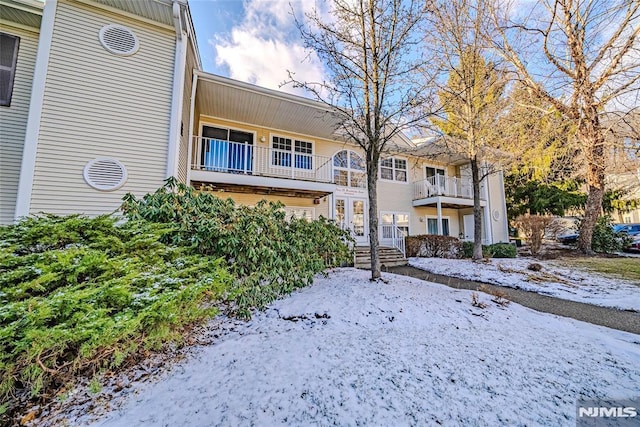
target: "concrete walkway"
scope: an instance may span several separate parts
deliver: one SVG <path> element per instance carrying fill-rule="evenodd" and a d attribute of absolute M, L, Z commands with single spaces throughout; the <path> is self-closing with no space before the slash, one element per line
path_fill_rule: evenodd
<path fill-rule="evenodd" d="M 449 286 L 453 288 L 462 289 L 477 290 L 481 285 L 491 290 L 497 290 L 507 295 L 509 300 L 535 310 L 571 318 L 582 321 L 640 335 L 640 313 L 615 309 L 555 298 L 527 291 L 456 278 L 432 273 L 409 266 L 389 267 L 388 272 L 412 277 Z"/>

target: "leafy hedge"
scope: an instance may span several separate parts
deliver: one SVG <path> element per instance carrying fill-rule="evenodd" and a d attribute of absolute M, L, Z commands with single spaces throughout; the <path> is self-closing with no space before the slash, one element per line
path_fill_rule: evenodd
<path fill-rule="evenodd" d="M 461 241 L 457 238 L 449 236 L 431 235 L 423 235 L 409 236 L 405 238 L 406 251 L 407 257 L 425 257 L 448 258 L 472 258 L 473 254 L 473 242 L 467 241 Z M 508 243 L 498 243 L 489 245 L 483 245 L 483 256 L 493 258 L 515 258 L 517 255 L 516 247 Z"/>
<path fill-rule="evenodd" d="M 132 221 L 119 225 L 113 217 L 103 216 L 91 219 L 79 216 L 61 217 L 49 215 L 26 219 L 16 224 L 0 228 L 0 401 L 4 402 L 0 408 L 0 425 L 3 412 L 14 409 L 18 401 L 54 390 L 80 373 L 91 374 L 101 369 L 116 367 L 129 357 L 145 349 L 154 348 L 169 340 L 179 340 L 182 327 L 214 315 L 218 309 L 211 304 L 223 298 L 231 284 L 231 278 L 217 257 L 194 255 L 184 248 L 168 245 L 160 241 L 172 231 L 172 226 Z"/>
<path fill-rule="evenodd" d="M 427 257 L 450 258 L 459 258 L 462 247 L 460 240 L 454 237 L 449 236 L 433 235 L 423 235 L 409 236 L 405 238 L 406 252 L 408 257 Z"/>
<path fill-rule="evenodd" d="M 262 307 L 278 297 L 310 283 L 314 275 L 326 268 L 351 262 L 353 258 L 349 243 L 352 237 L 332 222 L 323 218 L 311 222 L 301 219 L 287 220 L 282 204 L 261 201 L 254 207 L 236 205 L 232 199 L 223 200 L 206 191 L 199 191 L 169 179 L 164 187 L 139 199 L 132 195 L 127 195 L 122 206 L 123 213 L 131 220 L 144 220 L 173 226 L 173 231 L 166 236 L 166 241 L 187 247 L 194 253 L 225 258 L 236 281 L 236 286 L 232 298 L 235 303 L 238 314 L 245 317 L 249 316 L 251 308 Z"/>

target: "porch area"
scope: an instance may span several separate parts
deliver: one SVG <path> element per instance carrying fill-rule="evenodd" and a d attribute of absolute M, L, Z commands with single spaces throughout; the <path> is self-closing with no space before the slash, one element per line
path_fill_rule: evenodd
<path fill-rule="evenodd" d="M 194 139 L 194 158 L 191 166 L 192 170 L 196 170 L 212 172 L 261 176 L 329 183 L 333 182 L 332 158 L 330 157 L 288 150 L 280 150 L 247 142 L 242 143 L 197 136 Z"/>
<path fill-rule="evenodd" d="M 193 146 L 191 166 L 191 180 L 204 183 L 215 183 L 222 186 L 227 185 L 236 188 L 244 186 L 259 188 L 265 188 L 267 192 L 279 189 L 309 193 L 309 197 L 320 197 L 334 192 L 332 161 L 331 157 L 287 150 L 281 150 L 255 144 L 251 141 L 239 142 L 196 136 L 193 140 Z"/>
<path fill-rule="evenodd" d="M 471 178 L 461 177 L 448 177 L 441 175 L 435 175 L 423 180 L 417 181 L 413 183 L 413 206 L 428 206 L 440 203 L 446 207 L 462 207 L 473 206 L 473 186 Z M 480 193 L 481 205 L 486 205 L 486 191 L 484 183 L 481 184 Z"/>

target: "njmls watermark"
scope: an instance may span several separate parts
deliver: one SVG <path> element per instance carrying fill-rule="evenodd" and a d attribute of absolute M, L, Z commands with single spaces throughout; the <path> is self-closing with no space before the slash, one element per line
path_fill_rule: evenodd
<path fill-rule="evenodd" d="M 578 400 L 576 404 L 576 427 L 628 427 L 637 427 L 640 423 L 640 397 L 632 399 L 624 399 L 616 400 L 612 399 L 590 400 Z"/>

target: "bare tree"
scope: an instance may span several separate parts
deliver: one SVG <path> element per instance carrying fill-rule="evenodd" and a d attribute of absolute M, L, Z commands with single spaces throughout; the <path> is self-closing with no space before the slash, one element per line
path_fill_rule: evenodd
<path fill-rule="evenodd" d="M 497 148 L 501 145 L 500 137 L 496 131 L 499 117 L 504 108 L 503 95 L 506 82 L 504 75 L 496 63 L 485 59 L 486 47 L 483 36 L 489 17 L 484 6 L 485 0 L 443 0 L 438 2 L 433 14 L 430 49 L 436 49 L 439 69 L 448 79 L 439 85 L 438 96 L 440 103 L 440 114 L 431 121 L 447 136 L 444 140 L 449 149 L 470 161 L 473 188 L 474 210 L 474 242 L 473 259 L 482 259 L 482 223 L 481 186 L 485 178 L 491 173 L 495 172 Z"/>
<path fill-rule="evenodd" d="M 538 96 L 546 100 L 573 123 L 578 141 L 586 164 L 585 176 L 588 190 L 584 219 L 581 223 L 578 249 L 585 253 L 592 253 L 591 244 L 594 226 L 601 211 L 604 192 L 607 151 L 606 129 L 612 125 L 602 118 L 614 110 L 627 111 L 638 108 L 638 92 L 640 88 L 640 2 L 636 0 L 544 0 L 536 3 L 532 10 L 526 11 L 521 2 L 517 9 L 511 9 L 508 4 L 493 2 L 491 9 L 495 32 L 487 34 L 494 50 L 511 63 L 519 79 Z"/>
<path fill-rule="evenodd" d="M 421 104 L 426 95 L 427 83 L 418 73 L 426 58 L 415 54 L 417 47 L 421 45 L 420 24 L 426 15 L 428 2 L 417 0 L 334 0 L 329 2 L 328 14 L 323 14 L 316 9 L 295 20 L 306 46 L 314 51 L 325 65 L 328 72 L 328 81 L 318 82 L 299 81 L 291 71 L 288 82 L 308 90 L 318 100 L 334 107 L 341 124 L 340 129 L 343 134 L 363 149 L 365 154 L 369 208 L 369 233 L 372 281 L 380 277 L 377 194 L 378 169 L 381 154 L 386 151 L 390 142 L 404 130 L 411 128 L 423 118 L 414 115 L 414 106 Z"/>

